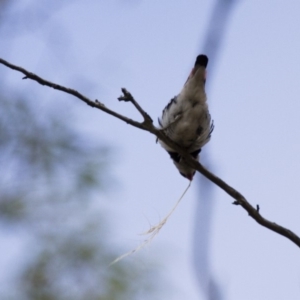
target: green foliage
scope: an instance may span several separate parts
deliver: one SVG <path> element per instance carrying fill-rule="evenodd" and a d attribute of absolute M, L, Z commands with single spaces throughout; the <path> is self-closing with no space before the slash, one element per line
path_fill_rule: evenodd
<path fill-rule="evenodd" d="M 108 165 L 110 150 L 104 146 L 81 136 L 72 129 L 73 120 L 62 112 L 49 110 L 32 103 L 30 99 L 9 97 L 2 91 L 0 99 L 0 162 L 3 173 L 0 179 L 0 218 L 2 224 L 9 225 L 13 228 L 21 228 L 29 234 L 30 242 L 24 255 L 26 262 L 19 270 L 13 283 L 14 288 L 1 295 L 0 299 L 41 300 L 81 300 L 85 299 L 96 300 L 153 299 L 153 271 L 145 266 L 141 270 L 138 265 L 124 261 L 109 267 L 109 263 L 121 253 L 114 250 L 114 246 L 109 244 L 109 239 L 107 235 L 107 225 L 93 196 L 97 194 L 97 201 L 101 201 L 103 188 L 108 185 L 109 171 Z"/>
<path fill-rule="evenodd" d="M 9 85 L 5 70 L 1 69 L 0 98 L 0 230 L 10 230 L 11 235 L 17 234 L 24 242 L 23 261 L 17 260 L 12 268 L 15 272 L 6 289 L 0 289 L 0 300 L 117 300 L 154 299 L 154 280 L 158 281 L 157 274 L 152 274 L 155 269 L 143 263 L 142 267 L 127 260 L 108 266 L 114 259 L 126 251 L 112 244 L 108 234 L 110 226 L 103 217 L 99 203 L 104 200 L 104 191 L 113 185 L 110 172 L 111 150 L 100 142 L 102 138 L 92 139 L 78 133 L 74 128 L 75 120 L 69 107 L 66 111 L 63 101 L 59 108 L 46 104 L 45 97 L 34 89 L 25 94 L 22 85 L 22 96 L 15 93 L 19 87 Z M 4 40 L 3 51 L 19 53 L 23 50 L 19 48 L 15 38 L 29 32 L 47 45 L 45 52 L 39 55 L 44 58 L 55 53 L 60 58 L 60 65 L 72 56 L 72 49 L 69 44 L 69 34 L 63 37 L 64 46 L 62 52 L 57 44 L 47 40 L 48 34 L 44 26 L 58 10 L 71 2 L 58 0 L 48 1 L 17 1 L 9 0 L 0 2 L 1 15 L 0 22 L 0 36 Z M 58 26 L 60 31 L 65 30 L 61 24 L 56 24 L 54 19 L 52 26 Z M 72 60 L 68 65 L 76 66 L 76 61 Z M 11 251 L 6 244 L 2 251 Z M 43 59 L 43 64 L 47 66 L 47 59 Z M 6 270 L 7 274 L 11 274 L 13 270 Z"/>

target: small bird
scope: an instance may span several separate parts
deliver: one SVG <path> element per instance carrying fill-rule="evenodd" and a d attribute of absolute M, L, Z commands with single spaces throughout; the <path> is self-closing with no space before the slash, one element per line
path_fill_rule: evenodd
<path fill-rule="evenodd" d="M 162 116 L 158 120 L 160 127 L 171 140 L 188 151 L 194 158 L 198 160 L 201 149 L 210 139 L 214 127 L 208 108 L 205 90 L 206 74 L 206 69 L 208 62 L 208 57 L 202 54 L 197 56 L 195 64 L 190 74 L 181 91 L 178 95 L 171 99 L 167 106 L 163 109 Z M 179 154 L 163 142 L 159 140 L 159 142 L 163 148 L 167 151 L 181 175 L 192 181 L 195 171 L 195 170 L 186 164 Z"/>

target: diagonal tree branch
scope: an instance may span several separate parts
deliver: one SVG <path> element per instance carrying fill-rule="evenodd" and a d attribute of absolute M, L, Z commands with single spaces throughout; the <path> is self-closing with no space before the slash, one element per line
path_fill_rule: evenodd
<path fill-rule="evenodd" d="M 261 225 L 287 238 L 300 247 L 300 238 L 290 230 L 286 228 L 268 220 L 261 215 L 259 211 L 259 205 L 255 208 L 246 200 L 244 196 L 221 179 L 209 171 L 204 167 L 187 152 L 167 137 L 162 130 L 155 127 L 150 116 L 145 112 L 128 91 L 124 88 L 122 89 L 123 95 L 118 98 L 121 101 L 127 101 L 132 103 L 144 118 L 144 122 L 139 122 L 126 117 L 108 108 L 103 104 L 97 100 L 94 101 L 81 94 L 77 91 L 48 81 L 28 71 L 21 67 L 12 64 L 0 58 L 0 63 L 12 69 L 21 72 L 26 76 L 22 79 L 31 79 L 41 84 L 74 96 L 78 98 L 90 106 L 101 110 L 137 128 L 147 131 L 151 133 L 178 152 L 186 162 L 188 164 L 218 186 L 235 200 L 233 204 L 242 206 L 253 219 Z"/>
<path fill-rule="evenodd" d="M 72 95 L 78 98 L 84 102 L 88 105 L 92 107 L 97 108 L 133 126 L 141 129 L 146 130 L 141 123 L 138 122 L 124 116 L 108 108 L 102 103 L 97 100 L 94 101 L 81 94 L 77 91 L 51 82 L 44 79 L 40 77 L 35 74 L 28 71 L 21 67 L 12 64 L 0 58 L 0 63 L 12 69 L 20 72 L 26 75 L 21 79 L 30 79 L 35 81 L 41 84 L 41 85 L 45 85 L 52 88 Z"/>

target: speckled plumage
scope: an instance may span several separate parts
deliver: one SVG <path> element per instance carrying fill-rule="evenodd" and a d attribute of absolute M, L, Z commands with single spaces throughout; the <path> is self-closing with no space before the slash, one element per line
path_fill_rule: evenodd
<path fill-rule="evenodd" d="M 213 124 L 209 113 L 205 91 L 206 71 L 206 67 L 209 59 L 204 55 L 199 55 L 196 60 L 195 65 L 181 92 L 170 101 L 163 111 L 162 116 L 158 121 L 161 127 L 169 138 L 185 149 L 194 156 L 198 160 L 201 149 L 210 139 L 213 128 Z M 178 153 L 161 141 L 159 141 L 162 146 L 169 153 L 181 175 L 182 175 L 190 180 L 192 180 L 195 170 L 186 165 Z"/>

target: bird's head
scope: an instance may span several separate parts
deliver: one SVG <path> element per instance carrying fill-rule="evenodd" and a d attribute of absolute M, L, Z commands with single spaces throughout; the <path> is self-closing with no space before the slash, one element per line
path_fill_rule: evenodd
<path fill-rule="evenodd" d="M 183 162 L 179 163 L 174 162 L 174 163 L 178 170 L 181 175 L 191 181 L 192 181 L 194 176 L 196 172 L 196 171 L 184 163 Z"/>
<path fill-rule="evenodd" d="M 181 175 L 191 181 L 192 181 L 193 177 L 194 176 L 196 171 L 187 164 L 186 163 L 184 159 L 182 159 L 181 155 L 176 152 L 168 151 L 170 157 Z M 190 153 L 195 160 L 198 160 L 199 158 L 199 153 L 201 152 L 201 148 L 199 149 L 197 149 L 191 152 Z"/>

